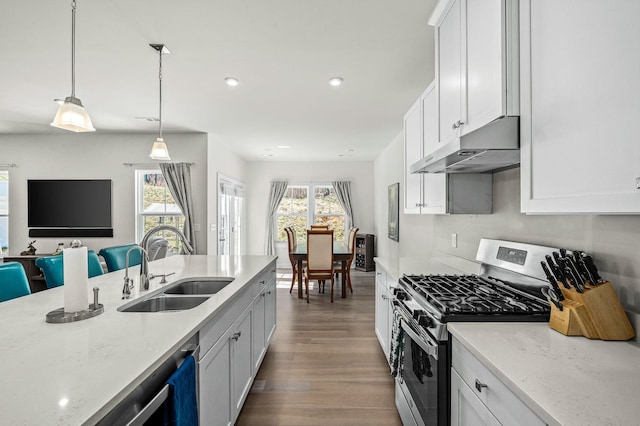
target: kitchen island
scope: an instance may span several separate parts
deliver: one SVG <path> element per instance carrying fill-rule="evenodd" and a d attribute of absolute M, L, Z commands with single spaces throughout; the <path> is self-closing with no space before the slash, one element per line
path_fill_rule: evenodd
<path fill-rule="evenodd" d="M 255 277 L 268 270 L 275 272 L 275 256 L 191 256 L 175 256 L 151 262 L 149 268 L 151 274 L 158 275 L 173 273 L 166 284 L 159 284 L 160 279 L 152 279 L 149 291 L 139 292 L 137 287 L 139 267 L 129 268 L 129 277 L 135 277 L 135 285 L 130 300 L 121 300 L 124 271 L 117 271 L 90 279 L 88 294 L 94 286 L 100 289 L 100 303 L 104 305 L 104 313 L 92 318 L 74 323 L 52 324 L 45 322 L 45 314 L 64 305 L 64 287 L 55 288 L 0 304 L 0 337 L 2 341 L 2 361 L 0 369 L 3 385 L 0 391 L 0 410 L 3 424 L 20 425 L 70 425 L 95 424 L 109 412 L 184 343 L 192 337 L 227 305 L 235 300 Z M 173 312 L 143 313 L 119 312 L 116 308 L 183 278 L 234 277 L 234 281 L 200 305 L 188 310 Z"/>

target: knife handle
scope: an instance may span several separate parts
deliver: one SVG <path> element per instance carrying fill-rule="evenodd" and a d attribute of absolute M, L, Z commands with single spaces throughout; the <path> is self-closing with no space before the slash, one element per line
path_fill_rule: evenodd
<path fill-rule="evenodd" d="M 556 294 L 556 297 L 560 300 L 564 299 L 564 297 L 558 285 L 558 281 L 555 276 L 551 273 L 545 261 L 541 261 L 541 265 L 553 290 Z"/>
<path fill-rule="evenodd" d="M 589 255 L 585 255 L 582 260 L 589 271 L 595 280 L 594 284 L 603 282 L 606 280 L 603 280 L 599 274 L 598 270 L 591 256 Z"/>

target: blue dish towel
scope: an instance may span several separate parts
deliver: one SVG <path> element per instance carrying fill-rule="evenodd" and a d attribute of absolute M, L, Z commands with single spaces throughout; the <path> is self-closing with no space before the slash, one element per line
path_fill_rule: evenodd
<path fill-rule="evenodd" d="M 165 418 L 165 425 L 176 426 L 198 426 L 198 419 L 195 358 L 190 355 L 185 358 L 182 364 L 172 376 L 166 381 L 170 388 L 169 393 L 169 398 L 166 405 Z"/>

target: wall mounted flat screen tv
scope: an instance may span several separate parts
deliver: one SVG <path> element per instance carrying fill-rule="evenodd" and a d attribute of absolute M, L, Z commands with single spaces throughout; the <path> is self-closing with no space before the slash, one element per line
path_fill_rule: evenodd
<path fill-rule="evenodd" d="M 85 231 L 78 234 L 73 232 L 74 229 L 108 229 L 112 232 L 112 181 L 105 179 L 94 179 L 90 180 L 28 180 L 28 228 L 61 228 L 53 233 L 44 229 L 44 235 L 37 230 L 30 229 L 30 236 L 105 236 L 104 231 L 98 235 L 87 235 Z"/>

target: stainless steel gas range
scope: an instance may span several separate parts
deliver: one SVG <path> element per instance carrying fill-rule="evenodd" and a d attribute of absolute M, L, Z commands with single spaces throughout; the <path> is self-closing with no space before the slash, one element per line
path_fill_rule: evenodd
<path fill-rule="evenodd" d="M 481 239 L 476 259 L 481 263 L 480 273 L 471 275 L 404 275 L 399 281 L 394 300 L 394 325 L 392 335 L 390 360 L 396 380 L 396 405 L 405 424 L 431 425 L 445 426 L 450 424 L 450 410 L 451 338 L 447 330 L 447 323 L 454 321 L 524 321 L 548 321 L 550 312 L 549 303 L 542 293 L 542 289 L 549 286 L 540 262 L 557 249 L 549 247 L 499 240 Z"/>

